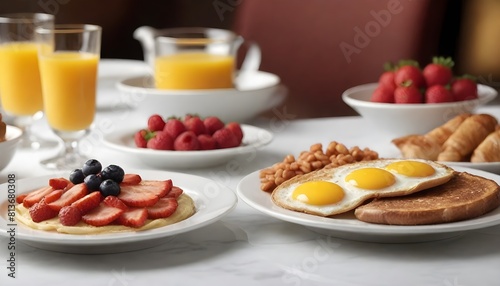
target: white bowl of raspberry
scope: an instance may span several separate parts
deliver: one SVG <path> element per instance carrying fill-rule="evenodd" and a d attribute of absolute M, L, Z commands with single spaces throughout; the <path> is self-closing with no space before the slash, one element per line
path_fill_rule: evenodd
<path fill-rule="evenodd" d="M 424 134 L 436 127 L 441 125 L 455 116 L 462 113 L 473 113 L 478 106 L 485 104 L 494 99 L 497 95 L 497 91 L 491 87 L 477 83 L 477 98 L 450 102 L 434 103 L 394 103 L 374 102 L 372 96 L 380 83 L 369 83 L 350 88 L 343 92 L 342 97 L 344 102 L 366 119 L 367 123 L 373 126 L 382 132 L 395 136 L 401 136 L 413 134 Z"/>
<path fill-rule="evenodd" d="M 138 113 L 147 116 L 155 113 L 164 115 L 179 116 L 186 114 L 196 114 L 202 117 L 216 116 L 225 121 L 245 122 L 282 103 L 288 91 L 280 82 L 280 78 L 273 74 L 261 71 L 246 73 L 237 77 L 234 88 L 219 89 L 171 90 L 155 89 L 152 75 L 141 76 L 130 78 L 120 81 L 115 85 L 121 94 L 121 101 Z"/>

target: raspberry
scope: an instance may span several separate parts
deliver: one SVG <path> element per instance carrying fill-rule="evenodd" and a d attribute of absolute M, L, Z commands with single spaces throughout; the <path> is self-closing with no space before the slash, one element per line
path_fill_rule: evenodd
<path fill-rule="evenodd" d="M 197 135 L 203 134 L 207 134 L 208 133 L 207 129 L 204 124 L 200 117 L 194 116 L 188 117 L 190 118 L 185 119 L 184 124 L 187 130 L 191 131 Z"/>
<path fill-rule="evenodd" d="M 163 131 L 166 132 L 174 139 L 180 134 L 186 131 L 186 127 L 182 121 L 176 118 L 171 118 L 169 119 L 168 119 L 164 127 Z"/>
<path fill-rule="evenodd" d="M 147 142 L 146 135 L 148 131 L 144 129 L 142 129 L 135 133 L 134 138 L 135 143 L 137 147 L 142 148 L 146 148 L 147 146 Z"/>
<path fill-rule="evenodd" d="M 226 148 L 230 148 L 239 146 L 238 139 L 236 135 L 229 129 L 226 127 L 216 131 L 213 135 L 214 140 L 215 138 L 217 148 L 222 149 Z"/>
<path fill-rule="evenodd" d="M 436 103 L 449 102 L 453 102 L 454 100 L 453 96 L 450 90 L 445 87 L 446 86 L 440 85 L 433 85 L 426 90 L 425 95 L 425 99 L 426 103 Z"/>
<path fill-rule="evenodd" d="M 200 144 L 200 150 L 211 150 L 216 149 L 216 143 L 215 139 L 211 136 L 207 134 L 201 134 L 197 137 Z"/>
<path fill-rule="evenodd" d="M 218 117 L 214 116 L 209 116 L 211 117 L 206 117 L 204 120 L 204 124 L 206 127 L 207 131 L 209 135 L 213 135 L 215 132 L 216 131 L 223 128 L 224 126 L 224 124 Z"/>
<path fill-rule="evenodd" d="M 186 151 L 199 150 L 200 148 L 200 144 L 198 140 L 196 135 L 191 131 L 186 131 L 182 133 L 175 139 L 174 144 L 174 150 L 179 151 Z"/>
<path fill-rule="evenodd" d="M 148 141 L 147 144 L 147 148 L 158 150 L 173 150 L 174 145 L 173 144 L 174 141 L 172 137 L 165 131 L 157 131 L 156 133 L 155 131 L 155 136 Z"/>
<path fill-rule="evenodd" d="M 231 122 L 227 124 L 226 127 L 227 128 L 233 132 L 236 136 L 238 140 L 238 146 L 242 143 L 243 135 L 244 137 L 243 132 L 240 124 L 236 122 Z"/>
<path fill-rule="evenodd" d="M 163 130 L 164 126 L 165 126 L 165 122 L 161 116 L 157 114 L 153 114 L 155 115 L 150 116 L 148 120 L 148 129 L 153 132 L 155 131 L 159 131 Z"/>

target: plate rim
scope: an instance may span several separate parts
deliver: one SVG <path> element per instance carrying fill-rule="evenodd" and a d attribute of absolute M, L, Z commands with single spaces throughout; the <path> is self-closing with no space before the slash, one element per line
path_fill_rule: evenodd
<path fill-rule="evenodd" d="M 158 170 L 140 170 L 130 168 L 127 173 L 135 173 L 140 174 L 143 179 L 148 179 L 159 175 L 176 180 L 181 180 L 180 187 L 185 189 L 185 192 L 192 197 L 195 202 L 197 209 L 194 215 L 184 220 L 174 224 L 154 229 L 135 232 L 119 232 L 107 234 L 83 235 L 78 235 L 68 234 L 31 229 L 20 222 L 16 221 L 16 239 L 41 245 L 41 248 L 46 245 L 56 245 L 60 247 L 91 246 L 102 246 L 118 244 L 139 243 L 150 240 L 170 237 L 182 233 L 197 229 L 214 222 L 220 219 L 237 206 L 238 199 L 235 193 L 226 186 L 204 177 L 178 172 Z M 54 177 L 69 175 L 66 173 L 58 172 L 52 174 L 15 180 L 18 188 L 16 194 L 17 195 L 30 191 L 26 189 L 21 190 L 18 184 L 26 184 L 30 190 L 40 186 L 47 185 L 42 182 Z M 194 186 L 203 183 L 217 186 L 217 195 L 210 194 L 206 195 L 197 190 L 193 190 Z M 7 231 L 10 223 L 7 219 L 7 212 L 0 214 L 0 236 L 8 236 Z M 2 208 L 9 203 L 6 195 L 0 202 Z M 0 184 L 0 189 L 5 188 L 8 183 Z"/>
<path fill-rule="evenodd" d="M 238 198 L 253 208 L 265 214 L 278 219 L 308 227 L 347 234 L 353 234 L 377 236 L 413 236 L 432 235 L 452 233 L 456 233 L 498 225 L 500 224 L 500 207 L 488 213 L 476 218 L 456 222 L 427 225 L 407 226 L 375 224 L 363 222 L 352 218 L 337 219 L 321 217 L 289 210 L 277 206 L 271 201 L 270 194 L 259 189 L 259 176 L 260 169 L 244 177 L 237 185 L 237 192 Z M 457 171 L 467 172 L 485 177 L 494 180 L 500 184 L 500 176 L 492 173 L 476 169 L 458 166 L 453 168 Z M 255 200 L 247 193 L 251 191 L 256 193 L 261 192 L 260 196 L 267 195 L 269 198 L 267 205 Z M 253 190 L 250 190 L 251 186 L 244 186 L 246 183 L 254 186 Z M 349 222 L 354 222 L 354 224 L 349 224 Z M 271 204 L 271 208 L 267 207 Z"/>

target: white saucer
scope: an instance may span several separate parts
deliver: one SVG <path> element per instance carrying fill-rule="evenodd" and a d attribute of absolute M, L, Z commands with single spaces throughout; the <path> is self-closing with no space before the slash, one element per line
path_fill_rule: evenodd
<path fill-rule="evenodd" d="M 270 143 L 274 136 L 267 130 L 252 126 L 242 124 L 241 126 L 244 134 L 243 143 L 240 147 L 202 151 L 170 151 L 156 150 L 136 147 L 134 140 L 134 134 L 145 126 L 129 127 L 111 133 L 104 136 L 103 140 L 104 144 L 127 155 L 127 156 L 136 158 L 151 167 L 163 169 L 175 169 L 204 168 L 223 164 L 238 156 L 255 153 L 261 147 Z"/>
<path fill-rule="evenodd" d="M 117 83 L 116 87 L 121 93 L 121 99 L 145 117 L 155 113 L 165 116 L 179 116 L 190 113 L 199 115 L 203 117 L 217 116 L 224 121 L 231 121 L 244 122 L 280 104 L 286 96 L 287 89 L 280 83 L 280 78 L 273 74 L 260 71 L 248 72 L 238 77 L 235 88 L 202 90 L 163 90 L 154 88 L 154 81 L 151 75 L 128 78 Z"/>
<path fill-rule="evenodd" d="M 234 208 L 237 203 L 237 198 L 233 191 L 224 186 L 203 177 L 173 172 L 146 170 L 127 170 L 127 173 L 137 173 L 144 179 L 158 180 L 163 178 L 170 179 L 192 197 L 195 203 L 196 213 L 186 220 L 170 225 L 150 230 L 135 232 L 126 232 L 95 235 L 73 235 L 32 229 L 16 222 L 10 222 L 8 216 L 8 205 L 7 196 L 0 197 L 0 235 L 7 236 L 9 228 L 15 227 L 17 240 L 37 248 L 60 252 L 91 254 L 114 253 L 138 250 L 153 247 L 167 242 L 172 236 L 200 228 L 218 220 Z M 19 195 L 46 185 L 49 179 L 55 177 L 67 177 L 68 173 L 59 173 L 54 175 L 18 180 L 16 194 Z M 1 184 L 0 189 L 7 189 L 6 184 Z"/>
<path fill-rule="evenodd" d="M 500 224 L 500 207 L 491 212 L 479 217 L 463 221 L 431 225 L 407 226 L 385 225 L 368 223 L 357 220 L 352 212 L 336 216 L 331 218 L 327 217 L 322 217 L 289 210 L 279 207 L 272 202 L 270 194 L 260 190 L 259 170 L 247 176 L 241 180 L 237 187 L 237 193 L 240 199 L 252 207 L 263 213 L 282 220 L 302 225 L 314 231 L 322 234 L 345 239 L 370 242 L 387 243 L 410 243 L 445 239 L 461 235 L 467 231 L 494 226 Z M 464 171 L 494 180 L 500 184 L 500 176 L 479 170 L 460 167 L 456 167 L 456 171 Z"/>

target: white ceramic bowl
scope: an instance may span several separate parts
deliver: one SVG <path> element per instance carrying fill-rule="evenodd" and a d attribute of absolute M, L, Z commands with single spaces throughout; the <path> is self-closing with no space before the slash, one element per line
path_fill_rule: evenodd
<path fill-rule="evenodd" d="M 202 117 L 215 116 L 226 122 L 231 121 L 244 122 L 280 104 L 286 96 L 286 88 L 280 84 L 280 78 L 273 74 L 260 71 L 246 73 L 238 77 L 235 84 L 235 88 L 224 89 L 186 90 L 163 90 L 154 88 L 154 79 L 150 76 L 141 76 L 123 80 L 117 83 L 116 87 L 120 91 L 123 102 L 142 115 L 147 116 L 157 113 L 165 117 L 176 116 L 183 116 L 188 113 L 197 114 Z"/>
<path fill-rule="evenodd" d="M 458 102 L 430 104 L 401 104 L 379 103 L 370 102 L 371 95 L 378 83 L 371 83 L 353 87 L 345 91 L 342 95 L 343 101 L 355 110 L 372 125 L 385 133 L 395 136 L 401 136 L 413 134 L 423 134 L 441 125 L 458 114 L 467 112 L 472 113 L 479 105 L 484 104 L 494 99 L 497 95 L 497 91 L 489 86 L 478 84 L 478 99 Z"/>
<path fill-rule="evenodd" d="M 6 133 L 6 141 L 0 142 L 0 171 L 4 169 L 8 165 L 12 159 L 16 151 L 22 136 L 22 130 L 16 127 L 7 124 Z"/>

